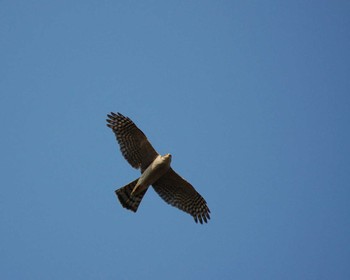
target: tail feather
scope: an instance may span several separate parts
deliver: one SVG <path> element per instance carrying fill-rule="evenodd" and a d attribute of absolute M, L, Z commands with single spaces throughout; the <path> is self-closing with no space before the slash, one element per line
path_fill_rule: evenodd
<path fill-rule="evenodd" d="M 143 191 L 135 195 L 131 195 L 132 192 L 138 180 L 139 179 L 137 179 L 132 182 L 121 188 L 116 190 L 115 192 L 118 197 L 119 200 L 123 207 L 130 210 L 134 212 L 136 212 L 142 199 L 146 192 L 148 188 L 147 188 Z"/>

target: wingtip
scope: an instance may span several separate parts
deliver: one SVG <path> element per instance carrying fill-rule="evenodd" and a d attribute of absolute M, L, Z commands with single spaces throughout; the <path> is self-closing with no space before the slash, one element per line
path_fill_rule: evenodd
<path fill-rule="evenodd" d="M 207 212 L 209 213 L 200 214 L 196 216 L 193 216 L 194 219 L 197 224 L 199 222 L 200 224 L 207 223 L 208 223 L 208 222 L 210 219 L 210 214 L 209 216 L 210 211 Z"/>

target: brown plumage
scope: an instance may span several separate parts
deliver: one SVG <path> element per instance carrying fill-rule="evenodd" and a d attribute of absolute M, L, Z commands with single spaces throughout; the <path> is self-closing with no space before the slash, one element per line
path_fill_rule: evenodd
<path fill-rule="evenodd" d="M 128 118 L 119 113 L 112 113 L 108 115 L 107 124 L 113 131 L 120 146 L 120 149 L 124 157 L 129 163 L 133 167 L 141 170 L 141 177 L 121 188 L 115 191 L 117 196 L 123 207 L 132 211 L 136 212 L 141 201 L 149 186 L 152 185 L 155 190 L 167 203 L 180 209 L 192 215 L 196 222 L 205 223 L 210 219 L 210 211 L 203 197 L 195 190 L 193 186 L 179 175 L 170 167 L 171 155 L 160 156 L 152 146 L 143 132 Z"/>

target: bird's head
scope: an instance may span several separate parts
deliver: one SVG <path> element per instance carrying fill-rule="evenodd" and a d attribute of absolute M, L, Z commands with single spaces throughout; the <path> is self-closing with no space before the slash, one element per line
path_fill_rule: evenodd
<path fill-rule="evenodd" d="M 169 154 L 165 154 L 163 157 L 163 159 L 169 162 L 170 164 L 172 157 L 172 155 L 168 153 Z"/>
<path fill-rule="evenodd" d="M 167 157 L 171 159 L 172 157 L 173 156 L 169 153 L 164 156 Z"/>

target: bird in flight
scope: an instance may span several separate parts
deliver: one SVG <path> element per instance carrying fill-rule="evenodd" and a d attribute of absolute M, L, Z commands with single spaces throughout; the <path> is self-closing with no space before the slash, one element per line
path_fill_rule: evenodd
<path fill-rule="evenodd" d="M 120 146 L 120 149 L 124 157 L 129 163 L 133 167 L 141 170 L 141 176 L 123 187 L 114 191 L 123 207 L 132 211 L 136 212 L 142 199 L 150 185 L 154 189 L 163 200 L 169 204 L 193 216 L 195 222 L 207 223 L 210 218 L 210 211 L 203 197 L 195 190 L 193 186 L 174 171 L 170 165 L 172 156 L 169 154 L 162 156 L 157 153 L 145 135 L 134 123 L 130 118 L 126 117 L 119 113 L 116 114 L 112 112 L 108 115 L 107 126 L 112 129 Z"/>

